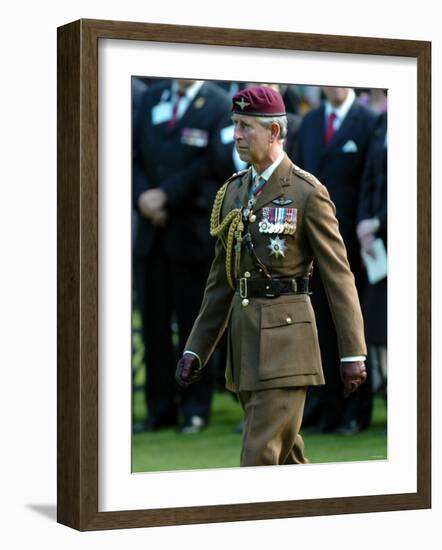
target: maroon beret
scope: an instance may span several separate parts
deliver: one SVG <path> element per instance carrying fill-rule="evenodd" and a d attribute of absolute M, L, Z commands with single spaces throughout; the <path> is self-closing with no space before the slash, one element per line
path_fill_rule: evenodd
<path fill-rule="evenodd" d="M 284 102 L 280 94 L 272 88 L 264 86 L 253 86 L 239 91 L 232 98 L 233 103 L 232 108 L 233 113 L 242 114 L 252 116 L 282 116 L 286 114 Z"/>

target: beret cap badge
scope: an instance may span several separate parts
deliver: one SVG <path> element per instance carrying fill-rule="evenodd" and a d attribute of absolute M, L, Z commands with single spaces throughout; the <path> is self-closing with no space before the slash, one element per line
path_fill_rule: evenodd
<path fill-rule="evenodd" d="M 244 110 L 245 107 L 250 106 L 250 103 L 246 102 L 243 97 L 242 99 L 241 97 L 241 101 L 235 101 L 235 103 L 242 109 L 240 110 Z"/>

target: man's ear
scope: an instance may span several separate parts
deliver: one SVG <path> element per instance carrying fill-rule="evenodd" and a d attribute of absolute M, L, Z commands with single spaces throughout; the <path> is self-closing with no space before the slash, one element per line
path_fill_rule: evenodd
<path fill-rule="evenodd" d="M 278 124 L 275 122 L 273 122 L 270 127 L 271 133 L 271 142 L 278 141 L 280 137 L 281 130 L 279 124 Z"/>

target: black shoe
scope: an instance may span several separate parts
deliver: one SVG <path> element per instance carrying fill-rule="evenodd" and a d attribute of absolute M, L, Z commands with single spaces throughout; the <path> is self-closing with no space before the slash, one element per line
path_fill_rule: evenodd
<path fill-rule="evenodd" d="M 194 415 L 187 419 L 186 419 L 184 423 L 178 428 L 178 432 L 184 434 L 189 434 L 198 433 L 202 431 L 207 425 L 207 420 L 200 416 Z"/>
<path fill-rule="evenodd" d="M 353 419 L 339 426 L 335 431 L 336 434 L 348 436 L 354 435 L 362 431 L 363 429 L 362 425 L 355 419 Z"/>

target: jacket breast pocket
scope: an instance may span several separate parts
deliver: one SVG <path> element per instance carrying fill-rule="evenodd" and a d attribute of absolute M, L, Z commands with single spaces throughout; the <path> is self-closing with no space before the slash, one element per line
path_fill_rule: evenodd
<path fill-rule="evenodd" d="M 263 305 L 261 311 L 260 354 L 258 372 L 258 378 L 263 381 L 278 378 L 301 375 L 312 375 L 318 373 L 321 367 L 318 338 L 313 312 L 310 302 L 304 301 L 290 301 L 276 304 Z"/>

